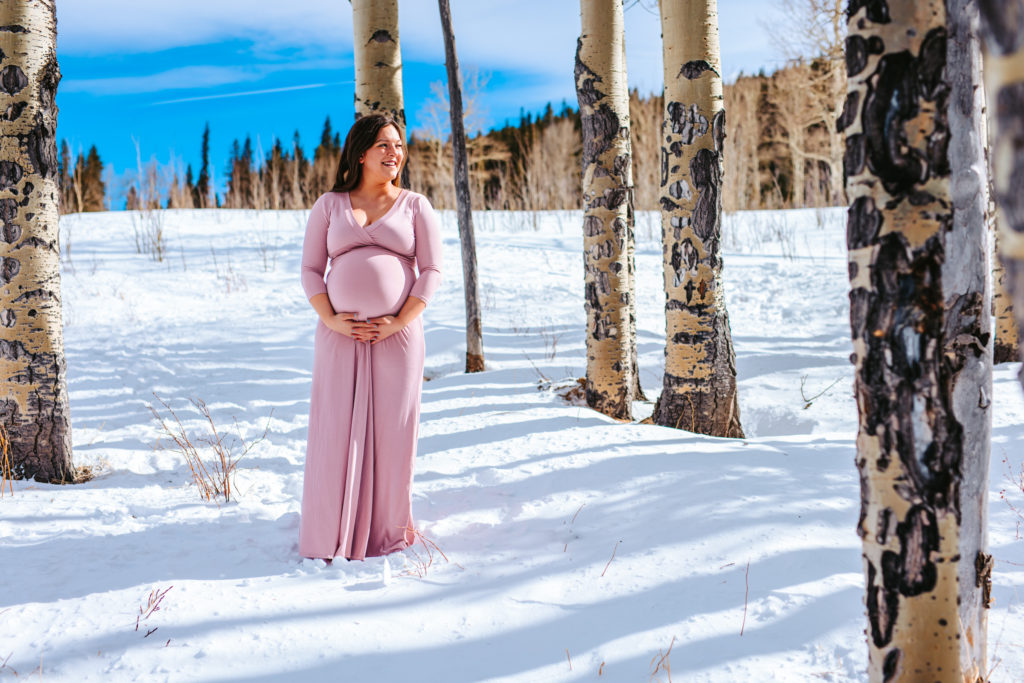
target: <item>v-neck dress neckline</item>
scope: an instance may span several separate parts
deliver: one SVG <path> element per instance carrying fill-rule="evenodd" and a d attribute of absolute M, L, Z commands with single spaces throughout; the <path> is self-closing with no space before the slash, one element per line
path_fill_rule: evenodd
<path fill-rule="evenodd" d="M 364 225 L 360 225 L 355 217 L 349 191 L 345 193 L 346 208 L 350 219 L 354 226 L 361 230 L 368 231 L 389 217 L 395 210 L 406 194 L 407 190 L 402 188 L 390 207 L 387 211 L 375 220 Z"/>

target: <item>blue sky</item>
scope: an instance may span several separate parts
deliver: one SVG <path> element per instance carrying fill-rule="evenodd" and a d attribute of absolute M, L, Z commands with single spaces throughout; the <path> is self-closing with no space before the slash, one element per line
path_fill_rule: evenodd
<path fill-rule="evenodd" d="M 63 78 L 58 90 L 58 137 L 68 140 L 74 152 L 96 144 L 104 161 L 119 174 L 136 167 L 136 140 L 144 163 L 153 156 L 165 164 L 173 158 L 198 172 L 201 133 L 207 120 L 211 127 L 211 159 L 218 188 L 225 182 L 222 171 L 233 139 L 248 136 L 266 152 L 277 138 L 289 144 L 297 130 L 308 153 L 316 145 L 326 115 L 343 133 L 353 116 L 351 8 L 342 0 L 67 0 L 58 4 L 58 55 Z M 486 85 L 478 96 L 481 126 L 488 128 L 518 118 L 520 110 L 539 111 L 547 103 L 576 105 L 572 69 L 579 19 L 578 0 L 450 0 L 461 67 L 486 76 Z M 436 3 L 432 0 L 400 0 L 404 93 L 410 130 L 429 127 L 426 109 L 432 83 L 445 81 L 443 49 Z M 760 26 L 773 15 L 772 1 L 719 0 L 720 31 L 725 77 L 777 67 L 780 58 Z M 648 93 L 661 88 L 660 28 L 650 0 L 643 0 L 626 11 L 627 57 L 630 85 Z"/>

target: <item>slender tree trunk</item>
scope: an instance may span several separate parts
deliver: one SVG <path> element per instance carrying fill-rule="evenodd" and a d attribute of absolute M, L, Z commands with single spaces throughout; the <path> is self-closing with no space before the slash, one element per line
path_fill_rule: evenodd
<path fill-rule="evenodd" d="M 997 224 L 999 252 L 1004 273 L 1002 281 L 1008 294 L 1017 329 L 1015 341 L 1024 338 L 1024 0 L 977 0 L 982 14 L 986 53 L 985 62 L 985 78 L 989 100 L 989 109 L 994 124 L 992 149 L 993 153 L 994 188 L 997 207 Z M 1019 376 L 1024 386 L 1024 372 Z"/>
<path fill-rule="evenodd" d="M 0 347 L 0 420 L 10 436 L 14 476 L 60 483 L 74 480 L 63 347 L 59 257 L 56 115 L 55 95 L 60 76 L 56 55 L 56 18 L 54 0 L 5 0 L 0 6 L 0 111 L 6 112 L 0 138 Z"/>
<path fill-rule="evenodd" d="M 374 113 L 387 113 L 405 128 L 406 122 L 403 97 L 402 76 L 402 64 L 399 34 L 398 0 L 351 0 L 353 16 L 355 78 L 355 118 Z M 407 163 L 403 168 L 401 182 L 403 187 L 409 187 L 409 173 Z"/>
<path fill-rule="evenodd" d="M 449 4 L 448 0 L 438 0 L 439 9 L 445 46 L 447 76 L 449 91 L 454 178 L 463 267 L 467 341 L 466 372 L 479 372 L 484 370 L 484 357 L 482 341 L 482 325 L 479 301 L 476 266 L 476 254 L 471 205 L 460 76 Z"/>
<path fill-rule="evenodd" d="M 997 256 L 994 260 L 993 269 L 993 308 L 995 320 L 995 336 L 994 359 L 995 364 L 1021 361 L 1018 333 L 1016 323 L 1013 317 L 1013 309 L 1010 295 L 1007 290 L 1006 273 L 998 256 L 1000 252 L 999 245 L 999 233 L 998 228 L 995 233 L 995 252 Z"/>
<path fill-rule="evenodd" d="M 629 108 L 625 63 L 623 58 L 624 30 L 622 0 L 581 0 L 581 35 L 578 41 L 575 65 L 576 90 L 581 113 L 583 175 L 585 308 L 587 316 L 586 344 L 587 348 L 586 399 L 589 406 L 614 418 L 628 420 L 632 418 L 631 407 L 636 392 L 634 375 L 636 354 L 633 278 L 631 258 L 633 196 Z"/>
<path fill-rule="evenodd" d="M 654 410 L 654 421 L 658 424 L 716 436 L 742 437 L 736 383 L 735 361 L 721 275 L 721 211 L 722 149 L 725 133 L 716 0 L 660 0 L 665 79 L 664 116 L 661 152 L 661 197 L 667 332 L 663 390 Z"/>
<path fill-rule="evenodd" d="M 989 264 L 986 222 L 987 193 L 976 17 L 967 0 L 893 0 L 885 4 L 851 1 L 847 48 L 848 98 L 841 122 L 846 133 L 845 169 L 849 199 L 848 232 L 851 314 L 859 424 L 857 464 L 861 480 L 861 515 L 857 530 L 862 538 L 867 590 L 869 672 L 871 681 L 980 681 L 985 677 L 986 611 L 989 601 L 991 558 L 985 551 L 991 389 L 990 296 L 987 287 Z"/>

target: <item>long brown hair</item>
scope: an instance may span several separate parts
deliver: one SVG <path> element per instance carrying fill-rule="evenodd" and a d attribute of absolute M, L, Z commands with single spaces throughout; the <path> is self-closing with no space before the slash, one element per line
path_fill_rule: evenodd
<path fill-rule="evenodd" d="M 402 142 L 403 153 L 406 147 L 404 132 L 398 122 L 387 114 L 372 114 L 361 117 L 355 121 L 349 130 L 342 149 L 336 176 L 336 181 L 330 192 L 350 192 L 358 187 L 362 176 L 362 165 L 359 160 L 375 143 L 382 129 L 389 125 L 395 128 Z M 406 153 L 403 154 L 397 177 L 393 181 L 394 185 L 400 186 L 401 173 L 406 161 Z"/>

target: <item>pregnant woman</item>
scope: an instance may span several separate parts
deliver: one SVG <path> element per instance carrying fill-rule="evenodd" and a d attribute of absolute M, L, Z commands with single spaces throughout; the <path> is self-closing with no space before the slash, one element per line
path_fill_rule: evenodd
<path fill-rule="evenodd" d="M 319 318 L 316 330 L 308 438 L 300 530 L 299 551 L 304 557 L 331 559 L 337 556 L 353 559 L 385 555 L 408 547 L 414 540 L 411 506 L 411 487 L 417 436 L 424 354 L 421 314 L 440 281 L 441 245 L 438 220 L 424 196 L 399 188 L 398 181 L 405 158 L 402 132 L 395 120 L 380 114 L 357 119 L 345 139 L 334 187 L 315 202 L 308 220 L 302 255 L 302 286 Z"/>

